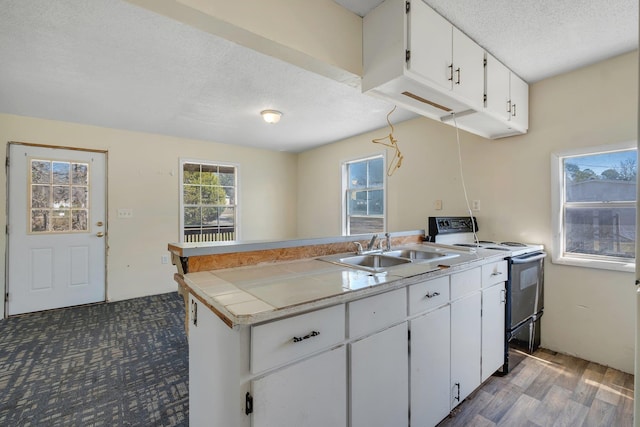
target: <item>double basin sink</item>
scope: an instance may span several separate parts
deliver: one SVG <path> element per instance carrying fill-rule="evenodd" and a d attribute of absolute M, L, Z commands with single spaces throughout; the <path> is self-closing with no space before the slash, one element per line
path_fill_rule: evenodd
<path fill-rule="evenodd" d="M 360 254 L 342 254 L 319 258 L 321 260 L 340 265 L 377 273 L 386 271 L 391 268 L 398 266 L 415 262 L 422 262 L 426 263 L 431 262 L 440 261 L 458 256 L 458 254 L 450 252 L 443 252 L 436 249 L 431 250 L 427 249 L 404 248 L 383 252 Z"/>

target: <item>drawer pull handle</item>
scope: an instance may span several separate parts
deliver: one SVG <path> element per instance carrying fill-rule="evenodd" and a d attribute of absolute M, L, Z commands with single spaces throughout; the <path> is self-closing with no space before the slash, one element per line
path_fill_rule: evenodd
<path fill-rule="evenodd" d="M 308 334 L 302 337 L 293 337 L 292 341 L 295 343 L 314 337 L 320 335 L 320 332 L 318 331 L 313 331 Z"/>
<path fill-rule="evenodd" d="M 498 276 L 504 274 L 500 271 L 496 272 L 494 272 L 490 275 L 493 276 Z"/>
<path fill-rule="evenodd" d="M 440 293 L 438 292 L 434 292 L 432 293 L 428 293 L 424 296 L 427 298 L 429 298 L 429 299 L 440 295 Z"/>

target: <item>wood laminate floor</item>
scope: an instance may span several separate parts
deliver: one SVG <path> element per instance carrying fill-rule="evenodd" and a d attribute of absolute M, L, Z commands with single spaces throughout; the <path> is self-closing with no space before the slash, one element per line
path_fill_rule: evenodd
<path fill-rule="evenodd" d="M 477 427 L 492 426 L 543 427 L 550 426 L 585 427 L 597 426 L 620 427 L 633 425 L 633 375 L 580 359 L 543 349 L 539 349 L 531 355 L 515 350 L 511 351 L 511 366 L 517 364 L 508 375 L 492 377 L 452 412 L 451 416 L 442 421 L 438 427 L 469 426 Z"/>

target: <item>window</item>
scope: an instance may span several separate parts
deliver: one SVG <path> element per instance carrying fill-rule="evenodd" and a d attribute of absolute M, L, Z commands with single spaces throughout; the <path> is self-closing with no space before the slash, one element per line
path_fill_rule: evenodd
<path fill-rule="evenodd" d="M 553 261 L 557 263 L 625 271 L 633 271 L 635 266 L 637 155 L 636 142 L 592 148 L 557 154 L 552 154 L 552 204 L 554 235 L 553 244 Z"/>
<path fill-rule="evenodd" d="M 30 166 L 31 173 L 29 179 L 30 197 L 29 201 L 30 233 L 52 233 L 89 232 L 89 163 L 83 163 L 37 159 L 30 159 Z"/>
<path fill-rule="evenodd" d="M 237 235 L 237 166 L 182 160 L 181 165 L 181 241 L 188 242 L 230 241 L 236 239 Z"/>
<path fill-rule="evenodd" d="M 384 160 L 383 155 L 343 163 L 343 180 L 344 210 L 343 234 L 350 235 L 385 232 L 385 185 Z"/>

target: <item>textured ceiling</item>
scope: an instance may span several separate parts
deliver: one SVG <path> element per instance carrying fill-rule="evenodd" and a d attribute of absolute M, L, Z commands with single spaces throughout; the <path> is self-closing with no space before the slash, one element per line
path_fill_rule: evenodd
<path fill-rule="evenodd" d="M 0 112 L 286 151 L 297 152 L 385 126 L 385 118 L 392 105 L 361 93 L 356 89 L 245 48 L 120 0 L 0 0 Z M 433 7 L 530 82 L 623 52 L 637 48 L 637 0 L 595 1 L 537 1 L 475 0 L 445 1 L 425 0 Z M 267 125 L 260 120 L 259 111 L 270 108 L 281 110 L 285 114 L 279 125 Z M 380 1 L 354 0 L 347 7 L 359 13 L 377 5 Z M 413 117 L 412 113 L 399 110 L 391 117 L 396 123 Z"/>

